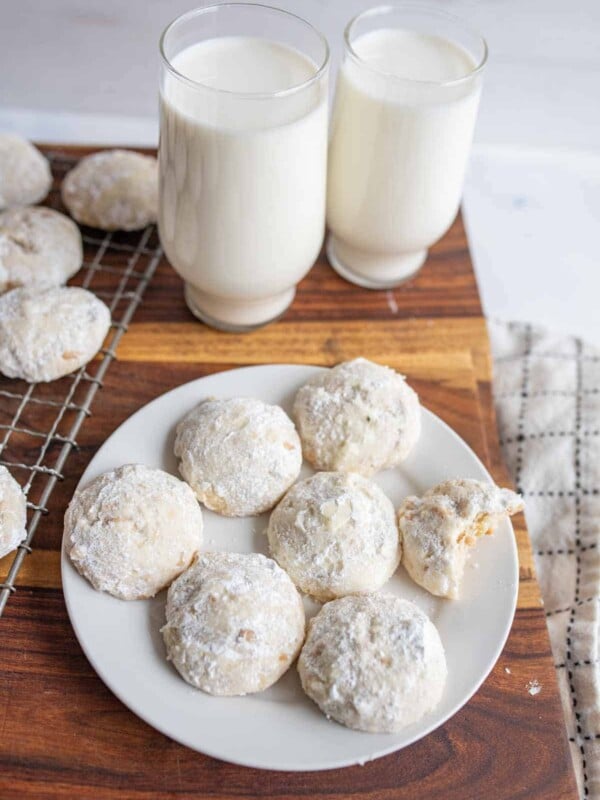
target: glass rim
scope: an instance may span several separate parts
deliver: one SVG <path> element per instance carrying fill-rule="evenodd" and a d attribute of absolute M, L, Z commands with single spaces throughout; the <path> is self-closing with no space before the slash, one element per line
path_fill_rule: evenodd
<path fill-rule="evenodd" d="M 481 73 L 487 64 L 489 52 L 486 40 L 478 30 L 471 26 L 460 17 L 437 8 L 429 6 L 423 6 L 413 2 L 409 3 L 387 4 L 374 7 L 360 12 L 353 17 L 346 26 L 344 32 L 344 43 L 346 51 L 360 65 L 379 75 L 405 85 L 437 87 L 450 87 L 459 85 L 474 78 Z M 482 46 L 483 52 L 479 62 L 466 74 L 457 78 L 442 81 L 422 80 L 402 77 L 386 71 L 375 66 L 357 53 L 352 44 L 351 37 L 354 26 L 362 19 L 390 13 L 395 11 L 412 11 L 450 21 L 457 24 L 470 34 L 476 37 Z"/>
<path fill-rule="evenodd" d="M 159 40 L 159 53 L 164 67 L 177 79 L 194 88 L 217 94 L 254 99 L 261 99 L 285 97 L 298 92 L 302 91 L 320 80 L 328 68 L 330 60 L 330 47 L 327 39 L 318 29 L 305 19 L 291 12 L 262 3 L 240 2 L 224 2 L 196 8 L 186 12 L 174 18 L 164 29 Z M 291 87 L 270 92 L 246 92 L 223 89 L 205 84 L 188 77 L 175 68 L 165 53 L 165 42 L 170 32 L 178 23 L 216 12 L 223 8 L 255 8 L 265 11 L 270 11 L 299 22 L 317 36 L 324 48 L 324 56 L 315 73 L 304 81 Z"/>

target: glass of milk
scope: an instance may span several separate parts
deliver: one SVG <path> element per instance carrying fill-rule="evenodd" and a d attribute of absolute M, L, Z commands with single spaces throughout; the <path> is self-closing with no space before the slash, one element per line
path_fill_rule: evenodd
<path fill-rule="evenodd" d="M 168 259 L 185 281 L 185 298 L 190 309 L 199 319 L 217 328 L 242 331 L 261 326 L 279 317 L 292 302 L 297 282 L 310 270 L 322 246 L 325 228 L 329 49 L 324 37 L 300 17 L 270 7 L 241 3 L 230 3 L 195 9 L 173 21 L 161 37 L 159 173 L 160 177 L 159 234 Z"/>
<path fill-rule="evenodd" d="M 344 57 L 338 78 L 329 151 L 327 217 L 330 233 L 327 245 L 328 259 L 337 272 L 349 281 L 370 289 L 391 288 L 408 279 L 424 264 L 428 249 L 448 230 L 457 212 L 476 118 L 487 51 L 486 42 L 460 20 L 441 11 L 408 5 L 375 8 L 355 17 L 346 28 Z"/>

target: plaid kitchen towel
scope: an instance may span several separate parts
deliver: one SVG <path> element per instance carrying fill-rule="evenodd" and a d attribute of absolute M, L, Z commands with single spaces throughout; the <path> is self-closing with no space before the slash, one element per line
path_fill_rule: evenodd
<path fill-rule="evenodd" d="M 501 442 L 506 461 L 518 490 L 523 496 L 558 677 L 570 745 L 581 797 L 600 799 L 600 658 L 599 646 L 600 534 L 600 352 L 578 339 L 555 335 L 527 324 L 489 322 L 494 362 L 494 390 Z"/>

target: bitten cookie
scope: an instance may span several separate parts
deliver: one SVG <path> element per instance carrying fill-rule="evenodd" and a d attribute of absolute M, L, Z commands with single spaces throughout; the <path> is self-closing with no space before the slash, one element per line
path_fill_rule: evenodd
<path fill-rule="evenodd" d="M 156 221 L 158 200 L 158 167 L 156 158 L 125 150 L 111 150 L 93 154 L 82 159 L 66 176 L 61 187 L 62 200 L 70 213 L 79 223 L 108 231 L 122 230 L 127 231 L 141 229 Z"/>
<path fill-rule="evenodd" d="M 305 457 L 317 470 L 355 472 L 367 476 L 398 464 L 406 458 L 418 440 L 421 428 L 420 407 L 417 395 L 400 375 L 393 370 L 362 358 L 342 363 L 330 370 L 318 374 L 301 387 L 296 396 L 293 408 L 293 416 L 297 424 Z"/>
<path fill-rule="evenodd" d="M 271 514 L 268 529 L 268 536 L 271 554 L 287 572 L 299 589 L 321 601 L 325 601 L 348 594 L 378 590 L 397 569 L 401 553 L 398 529 L 393 505 L 377 485 L 361 475 L 331 472 L 317 474 L 294 485 Z"/>
<path fill-rule="evenodd" d="M 397 732 L 435 708 L 443 694 L 447 673 L 444 649 L 436 628 L 424 613 L 412 602 L 388 594 L 375 593 L 347 597 L 327 603 L 309 624 L 307 639 L 298 661 L 298 669 L 304 691 L 319 707 L 325 715 L 350 728 L 370 732 Z"/>
<path fill-rule="evenodd" d="M 180 460 L 179 469 L 185 480 L 191 485 L 199 500 L 210 509 L 226 516 L 255 515 L 272 508 L 299 475 L 302 461 L 301 445 L 293 423 L 281 408 L 252 398 L 209 399 L 201 403 L 184 418 L 177 428 L 174 452 Z"/>
<path fill-rule="evenodd" d="M 45 207 L 23 207 L 11 209 L 0 214 L 0 293 L 16 287 L 47 288 L 63 284 L 80 269 L 83 257 L 82 241 L 79 229 L 72 220 L 56 211 Z"/>
<path fill-rule="evenodd" d="M 151 597 L 168 585 L 187 568 L 202 545 L 203 522 L 201 510 L 189 486 L 177 478 L 161 470 L 141 465 L 126 465 L 101 475 L 83 488 L 76 491 L 66 511 L 64 530 L 66 552 L 77 569 L 95 588 L 125 600 L 132 600 Z"/>
<path fill-rule="evenodd" d="M 0 464 L 0 558 L 14 550 L 26 537 L 26 499 L 20 486 L 5 467 Z"/>
<path fill-rule="evenodd" d="M 48 160 L 29 141 L 15 134 L 0 133 L 0 210 L 14 206 L 23 206 L 37 203 L 43 200 L 48 193 L 52 184 L 52 177 Z"/>
<path fill-rule="evenodd" d="M 304 639 L 305 629 L 305 614 L 300 596 L 286 573 L 272 560 L 260 554 L 210 553 L 200 557 L 169 589 L 166 611 L 167 622 L 162 631 L 169 659 L 188 683 L 212 695 L 241 695 L 264 690 L 277 681 L 295 659 Z"/>
<path fill-rule="evenodd" d="M 465 565 L 471 548 L 480 536 L 493 533 L 497 524 L 503 517 L 515 514 L 523 509 L 522 498 L 511 490 L 499 488 L 493 484 L 471 479 L 457 479 L 444 482 L 427 491 L 422 497 L 407 497 L 398 510 L 398 519 L 403 548 L 402 563 L 413 580 L 434 595 L 451 598 L 458 596 Z"/>
<path fill-rule="evenodd" d="M 90 361 L 101 347 L 110 326 L 111 319 L 108 307 L 89 291 L 76 287 L 60 287 L 41 290 L 18 288 L 0 296 L 0 372 L 9 377 L 22 379 L 31 382 L 48 382 L 59 378 L 76 370 Z"/>

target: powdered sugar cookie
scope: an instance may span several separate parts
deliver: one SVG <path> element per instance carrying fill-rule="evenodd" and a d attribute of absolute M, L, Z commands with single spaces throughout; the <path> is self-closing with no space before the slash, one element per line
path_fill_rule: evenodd
<path fill-rule="evenodd" d="M 368 476 L 380 470 L 397 465 L 407 457 L 419 438 L 421 427 L 419 400 L 401 375 L 390 369 L 362 358 L 357 359 L 339 365 L 314 377 L 297 392 L 292 412 L 302 441 L 304 457 L 318 470 L 355 472 Z"/>
<path fill-rule="evenodd" d="M 189 486 L 177 478 L 161 470 L 141 465 L 126 465 L 101 475 L 83 488 L 76 491 L 65 514 L 65 535 L 66 551 L 78 571 L 98 590 L 105 591 L 121 599 L 130 600 L 151 597 L 170 583 L 187 568 L 202 545 L 203 522 L 201 510 Z"/>
<path fill-rule="evenodd" d="M 435 595 L 451 598 L 458 596 L 465 565 L 471 547 L 479 536 L 492 534 L 499 520 L 523 509 L 522 498 L 511 490 L 499 488 L 493 484 L 471 479 L 447 480 L 431 489 L 421 497 L 407 497 L 397 513 L 403 548 L 402 562 L 413 580 Z"/>
<path fill-rule="evenodd" d="M 298 668 L 304 692 L 318 705 L 325 715 L 350 728 L 371 732 L 395 732 L 416 721 L 437 705 L 443 693 L 447 672 L 444 649 L 436 628 L 424 613 L 412 602 L 388 594 L 375 593 L 350 596 L 327 603 L 309 624 L 307 639 L 298 661 Z"/>
<path fill-rule="evenodd" d="M 62 200 L 73 217 L 80 223 L 108 231 L 123 230 L 127 231 L 140 229 L 156 221 L 158 197 L 158 166 L 155 158 L 124 150 L 111 150 L 93 154 L 82 159 L 66 176 L 61 187 Z"/>
<path fill-rule="evenodd" d="M 271 514 L 268 529 L 268 536 L 271 554 L 288 573 L 298 588 L 322 602 L 353 593 L 377 590 L 391 577 L 398 565 L 401 553 L 399 535 L 393 505 L 377 485 L 360 475 L 330 472 L 317 474 L 294 485 Z"/>
<path fill-rule="evenodd" d="M 45 288 L 63 284 L 81 268 L 83 255 L 81 235 L 78 228 L 72 220 L 56 211 L 45 207 L 24 207 L 11 209 L 0 214 L 0 293 L 19 286 L 34 288 Z"/>
<path fill-rule="evenodd" d="M 299 475 L 302 460 L 301 445 L 293 423 L 281 408 L 252 398 L 207 399 L 190 412 L 177 427 L 174 453 L 180 460 L 179 468 L 182 475 L 192 487 L 199 500 L 212 510 L 227 516 L 255 515 L 272 508 Z"/>
<path fill-rule="evenodd" d="M 4 466 L 0 465 L 0 558 L 14 550 L 26 537 L 26 499 L 18 483 Z"/>
<path fill-rule="evenodd" d="M 38 203 L 44 199 L 48 193 L 52 184 L 52 176 L 48 161 L 32 144 L 25 139 L 15 134 L 0 133 L 0 210 L 14 206 L 20 206 Z"/>
<path fill-rule="evenodd" d="M 259 554 L 210 553 L 201 556 L 169 589 L 166 611 L 167 622 L 162 631 L 169 658 L 185 680 L 192 685 L 213 695 L 240 695 L 264 690 L 277 681 L 295 659 L 304 639 L 305 615 L 301 598 L 287 574 L 273 561 Z"/>
<path fill-rule="evenodd" d="M 35 290 L 22 288 L 14 289 L 0 297 L 0 371 L 8 377 L 19 378 L 31 382 L 48 382 L 72 372 L 90 361 L 101 347 L 110 325 L 110 312 L 106 305 L 90 292 L 76 287 L 60 287 L 41 290 Z"/>

